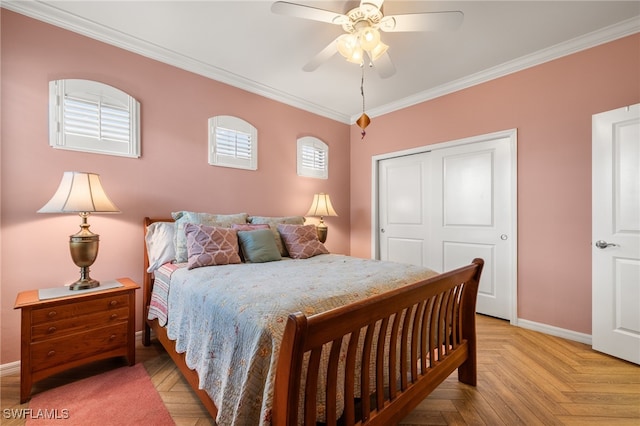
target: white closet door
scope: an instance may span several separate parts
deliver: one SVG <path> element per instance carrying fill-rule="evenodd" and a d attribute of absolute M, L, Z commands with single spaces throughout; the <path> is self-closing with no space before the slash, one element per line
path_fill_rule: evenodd
<path fill-rule="evenodd" d="M 485 263 L 478 296 L 477 312 L 514 321 L 516 274 L 516 222 L 515 131 L 470 140 L 466 143 L 441 147 L 425 152 L 380 160 L 378 164 L 378 235 L 380 259 L 396 261 L 425 266 L 438 271 L 446 271 L 468 264 L 476 257 L 483 258 Z"/>
<path fill-rule="evenodd" d="M 428 228 L 428 207 L 426 203 L 429 186 L 428 153 L 388 159 L 379 163 L 380 188 L 379 197 L 380 227 L 379 231 L 380 253 L 380 259 L 424 266 L 431 264 L 426 257 L 428 250 L 427 244 Z"/>

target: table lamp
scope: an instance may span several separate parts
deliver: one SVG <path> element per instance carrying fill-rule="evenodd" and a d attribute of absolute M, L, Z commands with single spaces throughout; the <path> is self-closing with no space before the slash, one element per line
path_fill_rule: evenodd
<path fill-rule="evenodd" d="M 328 229 L 323 220 L 323 216 L 338 216 L 331 203 L 329 195 L 324 193 L 319 193 L 314 195 L 311 207 L 307 213 L 306 216 L 320 217 L 320 222 L 317 226 L 317 232 L 319 241 L 323 243 L 326 241 Z"/>
<path fill-rule="evenodd" d="M 100 236 L 89 231 L 88 216 L 92 213 L 119 213 L 120 211 L 109 198 L 102 187 L 98 174 L 92 173 L 66 171 L 63 175 L 60 185 L 51 199 L 40 209 L 37 213 L 78 213 L 82 219 L 79 232 L 70 236 L 70 253 L 74 262 L 80 269 L 80 278 L 69 286 L 70 290 L 77 290 L 93 288 L 99 286 L 99 281 L 91 278 L 89 274 L 89 268 L 94 262 L 97 257 Z"/>

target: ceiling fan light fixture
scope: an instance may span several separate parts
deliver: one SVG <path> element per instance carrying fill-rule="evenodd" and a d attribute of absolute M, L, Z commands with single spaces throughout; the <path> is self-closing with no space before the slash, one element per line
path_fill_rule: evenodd
<path fill-rule="evenodd" d="M 367 51 L 371 51 L 379 45 L 380 41 L 380 35 L 379 31 L 375 28 L 369 26 L 365 28 L 360 31 L 359 36 L 360 44 L 363 49 Z"/>
<path fill-rule="evenodd" d="M 389 46 L 380 41 L 373 49 L 369 51 L 370 56 L 371 60 L 375 62 L 378 59 L 387 52 Z"/>
<path fill-rule="evenodd" d="M 342 34 L 337 40 L 337 47 L 338 51 L 344 58 L 348 59 L 352 56 L 354 51 L 357 47 L 357 39 L 354 35 L 350 34 Z"/>
<path fill-rule="evenodd" d="M 357 36 L 353 34 L 344 34 L 337 39 L 337 50 L 347 61 L 358 64 L 362 64 L 364 53 Z"/>
<path fill-rule="evenodd" d="M 364 56 L 362 48 L 359 47 L 359 46 L 355 46 L 357 47 L 352 51 L 350 56 L 347 59 L 348 62 L 350 62 L 361 65 L 363 62 L 363 58 Z"/>

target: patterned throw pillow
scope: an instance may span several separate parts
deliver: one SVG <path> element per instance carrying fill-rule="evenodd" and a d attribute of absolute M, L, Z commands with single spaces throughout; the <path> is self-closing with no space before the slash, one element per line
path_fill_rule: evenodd
<path fill-rule="evenodd" d="M 315 225 L 295 225 L 279 224 L 277 227 L 291 258 L 298 259 L 306 259 L 321 254 L 325 254 L 329 253 L 325 247 L 318 239 Z"/>
<path fill-rule="evenodd" d="M 240 257 L 238 253 L 238 246 L 237 231 L 229 228 L 215 227 L 204 225 L 187 223 L 185 226 L 185 231 L 187 239 L 188 261 L 187 269 L 192 269 L 205 266 L 223 265 L 241 263 Z"/>
<path fill-rule="evenodd" d="M 187 223 L 202 224 L 209 226 L 224 227 L 229 228 L 234 224 L 243 224 L 247 222 L 248 214 L 244 213 L 232 214 L 220 214 L 202 213 L 187 211 L 179 211 L 170 213 L 175 221 L 175 234 L 176 244 L 175 249 L 176 263 L 186 262 L 188 257 L 186 236 L 185 231 L 185 226 Z"/>

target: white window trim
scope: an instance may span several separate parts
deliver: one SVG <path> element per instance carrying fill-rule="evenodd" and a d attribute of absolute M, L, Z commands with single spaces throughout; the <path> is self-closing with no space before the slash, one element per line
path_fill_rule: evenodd
<path fill-rule="evenodd" d="M 307 137 L 302 137 L 297 140 L 297 174 L 300 176 L 322 179 L 328 179 L 329 161 L 329 146 L 319 139 L 311 136 L 305 136 Z M 324 161 L 320 160 L 319 162 L 314 158 L 310 160 L 308 157 L 305 158 L 305 151 L 309 152 L 309 150 L 314 152 L 314 157 L 317 155 L 324 157 Z"/>
<path fill-rule="evenodd" d="M 116 88 L 96 81 L 78 79 L 50 80 L 49 85 L 49 143 L 53 148 L 136 158 L 140 157 L 140 104 L 135 98 Z M 80 107 L 86 106 L 92 109 L 90 119 L 85 121 L 88 125 L 89 130 L 76 132 L 71 129 L 72 125 L 71 113 L 65 114 L 65 104 L 69 105 L 69 101 Z M 122 114 L 123 119 L 119 124 L 115 118 L 117 114 Z M 109 129 L 115 132 L 112 137 L 108 136 Z M 109 118 L 103 117 L 103 113 L 111 114 Z"/>
<path fill-rule="evenodd" d="M 257 170 L 258 166 L 258 133 L 256 128 L 246 121 L 234 116 L 221 115 L 209 118 L 208 123 L 209 127 L 208 156 L 208 161 L 210 165 L 243 169 L 250 170 Z M 246 155 L 238 154 L 229 155 L 221 152 L 223 147 L 221 143 L 218 139 L 218 131 L 222 129 L 236 133 L 236 137 L 240 136 L 241 140 L 240 142 L 248 140 L 248 146 L 240 147 L 245 149 Z M 238 145 L 234 146 L 237 150 Z"/>

